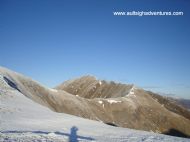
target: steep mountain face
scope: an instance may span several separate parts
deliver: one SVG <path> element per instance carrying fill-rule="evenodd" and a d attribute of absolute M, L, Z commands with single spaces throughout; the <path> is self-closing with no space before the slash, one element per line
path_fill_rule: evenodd
<path fill-rule="evenodd" d="M 167 133 L 173 130 L 183 134 L 190 135 L 190 112 L 186 109 L 171 101 L 163 97 L 151 92 L 146 91 L 133 85 L 129 85 L 99 80 L 91 76 L 86 76 L 73 80 L 69 80 L 58 86 L 54 89 L 50 89 L 41 85 L 38 83 L 24 76 L 6 69 L 4 68 L 0 68 L 0 72 L 1 80 L 2 84 L 6 84 L 22 93 L 22 94 L 36 102 L 48 107 L 52 110 L 58 112 L 62 112 L 90 119 L 101 121 L 118 126 L 161 133 Z M 2 89 L 4 85 L 0 85 L 1 90 L 6 90 L 6 88 Z"/>
<path fill-rule="evenodd" d="M 186 109 L 190 110 L 190 100 L 188 99 L 177 98 L 167 97 L 168 100 L 169 98 L 169 100 L 182 106 L 183 107 L 188 108 Z"/>
<path fill-rule="evenodd" d="M 169 110 L 185 117 L 189 119 L 190 119 L 190 114 L 188 110 L 183 107 L 183 105 L 182 105 L 178 102 L 173 100 L 173 99 L 166 97 L 161 96 L 152 92 L 148 92 L 150 91 L 147 92 L 155 99 L 157 99 L 160 104 L 165 105 L 165 107 Z"/>

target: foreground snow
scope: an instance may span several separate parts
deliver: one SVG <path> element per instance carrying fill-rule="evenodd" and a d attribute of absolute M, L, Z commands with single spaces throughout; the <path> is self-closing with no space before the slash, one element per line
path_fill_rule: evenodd
<path fill-rule="evenodd" d="M 138 142 L 144 141 L 148 142 L 155 141 L 162 141 L 169 142 L 167 141 L 185 142 L 190 140 L 188 139 L 175 137 L 158 134 L 142 131 L 135 130 L 124 128 L 114 127 L 95 121 L 85 119 L 61 113 L 57 113 L 52 111 L 47 108 L 36 103 L 32 101 L 26 97 L 18 91 L 13 89 L 5 92 L 1 90 L 0 99 L 0 141 L 3 142 L 17 141 L 22 142 L 36 141 L 58 142 L 68 141 L 72 142 L 79 141 L 110 141 L 108 142 L 125 141 L 133 142 L 140 141 Z"/>

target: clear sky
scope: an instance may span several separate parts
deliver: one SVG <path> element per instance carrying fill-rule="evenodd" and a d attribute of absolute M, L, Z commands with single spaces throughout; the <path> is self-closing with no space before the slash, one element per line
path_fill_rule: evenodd
<path fill-rule="evenodd" d="M 113 1 L 109 0 L 18 0 L 0 0 L 0 65 L 28 76 L 36 80 L 49 87 L 54 87 L 65 80 L 88 74 L 93 75 L 100 79 L 113 80 L 125 83 L 133 83 L 148 90 L 172 94 L 179 97 L 190 98 L 190 7 L 190 1 L 186 0 L 117 0 Z M 135 16 L 113 16 L 113 11 L 134 11 L 180 11 L 184 12 L 184 16 L 145 16 L 141 17 Z"/>

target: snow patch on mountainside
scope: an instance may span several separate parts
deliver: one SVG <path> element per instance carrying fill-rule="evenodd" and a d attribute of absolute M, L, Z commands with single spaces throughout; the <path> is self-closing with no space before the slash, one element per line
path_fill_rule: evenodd
<path fill-rule="evenodd" d="M 108 100 L 107 100 L 110 104 L 117 103 L 121 103 L 123 101 L 118 101 L 110 99 Z"/>
<path fill-rule="evenodd" d="M 53 92 L 58 92 L 58 90 L 50 88 L 48 89 Z"/>
<path fill-rule="evenodd" d="M 102 81 L 99 81 L 99 85 L 102 85 Z"/>
<path fill-rule="evenodd" d="M 102 104 L 103 102 L 102 101 L 98 101 L 98 103 Z"/>
<path fill-rule="evenodd" d="M 133 86 L 130 90 L 127 96 L 137 97 L 135 95 L 135 92 L 134 92 L 136 88 L 134 85 Z"/>

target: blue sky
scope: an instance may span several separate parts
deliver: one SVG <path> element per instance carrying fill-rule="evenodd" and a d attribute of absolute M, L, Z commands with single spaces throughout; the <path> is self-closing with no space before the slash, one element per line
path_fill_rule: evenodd
<path fill-rule="evenodd" d="M 189 8 L 190 2 L 186 0 L 155 0 L 157 1 L 147 0 L 136 1 L 122 0 L 115 1 L 107 0 L 77 0 L 73 1 L 63 0 L 0 0 L 0 65 L 24 74 L 50 87 L 54 87 L 65 80 L 88 74 L 93 75 L 100 79 L 113 80 L 125 83 L 133 83 L 148 90 L 172 94 L 179 97 L 190 98 L 190 27 L 190 10 Z M 180 11 L 184 12 L 184 16 L 145 16 L 141 17 L 135 16 L 113 16 L 113 11 L 134 11 Z"/>

